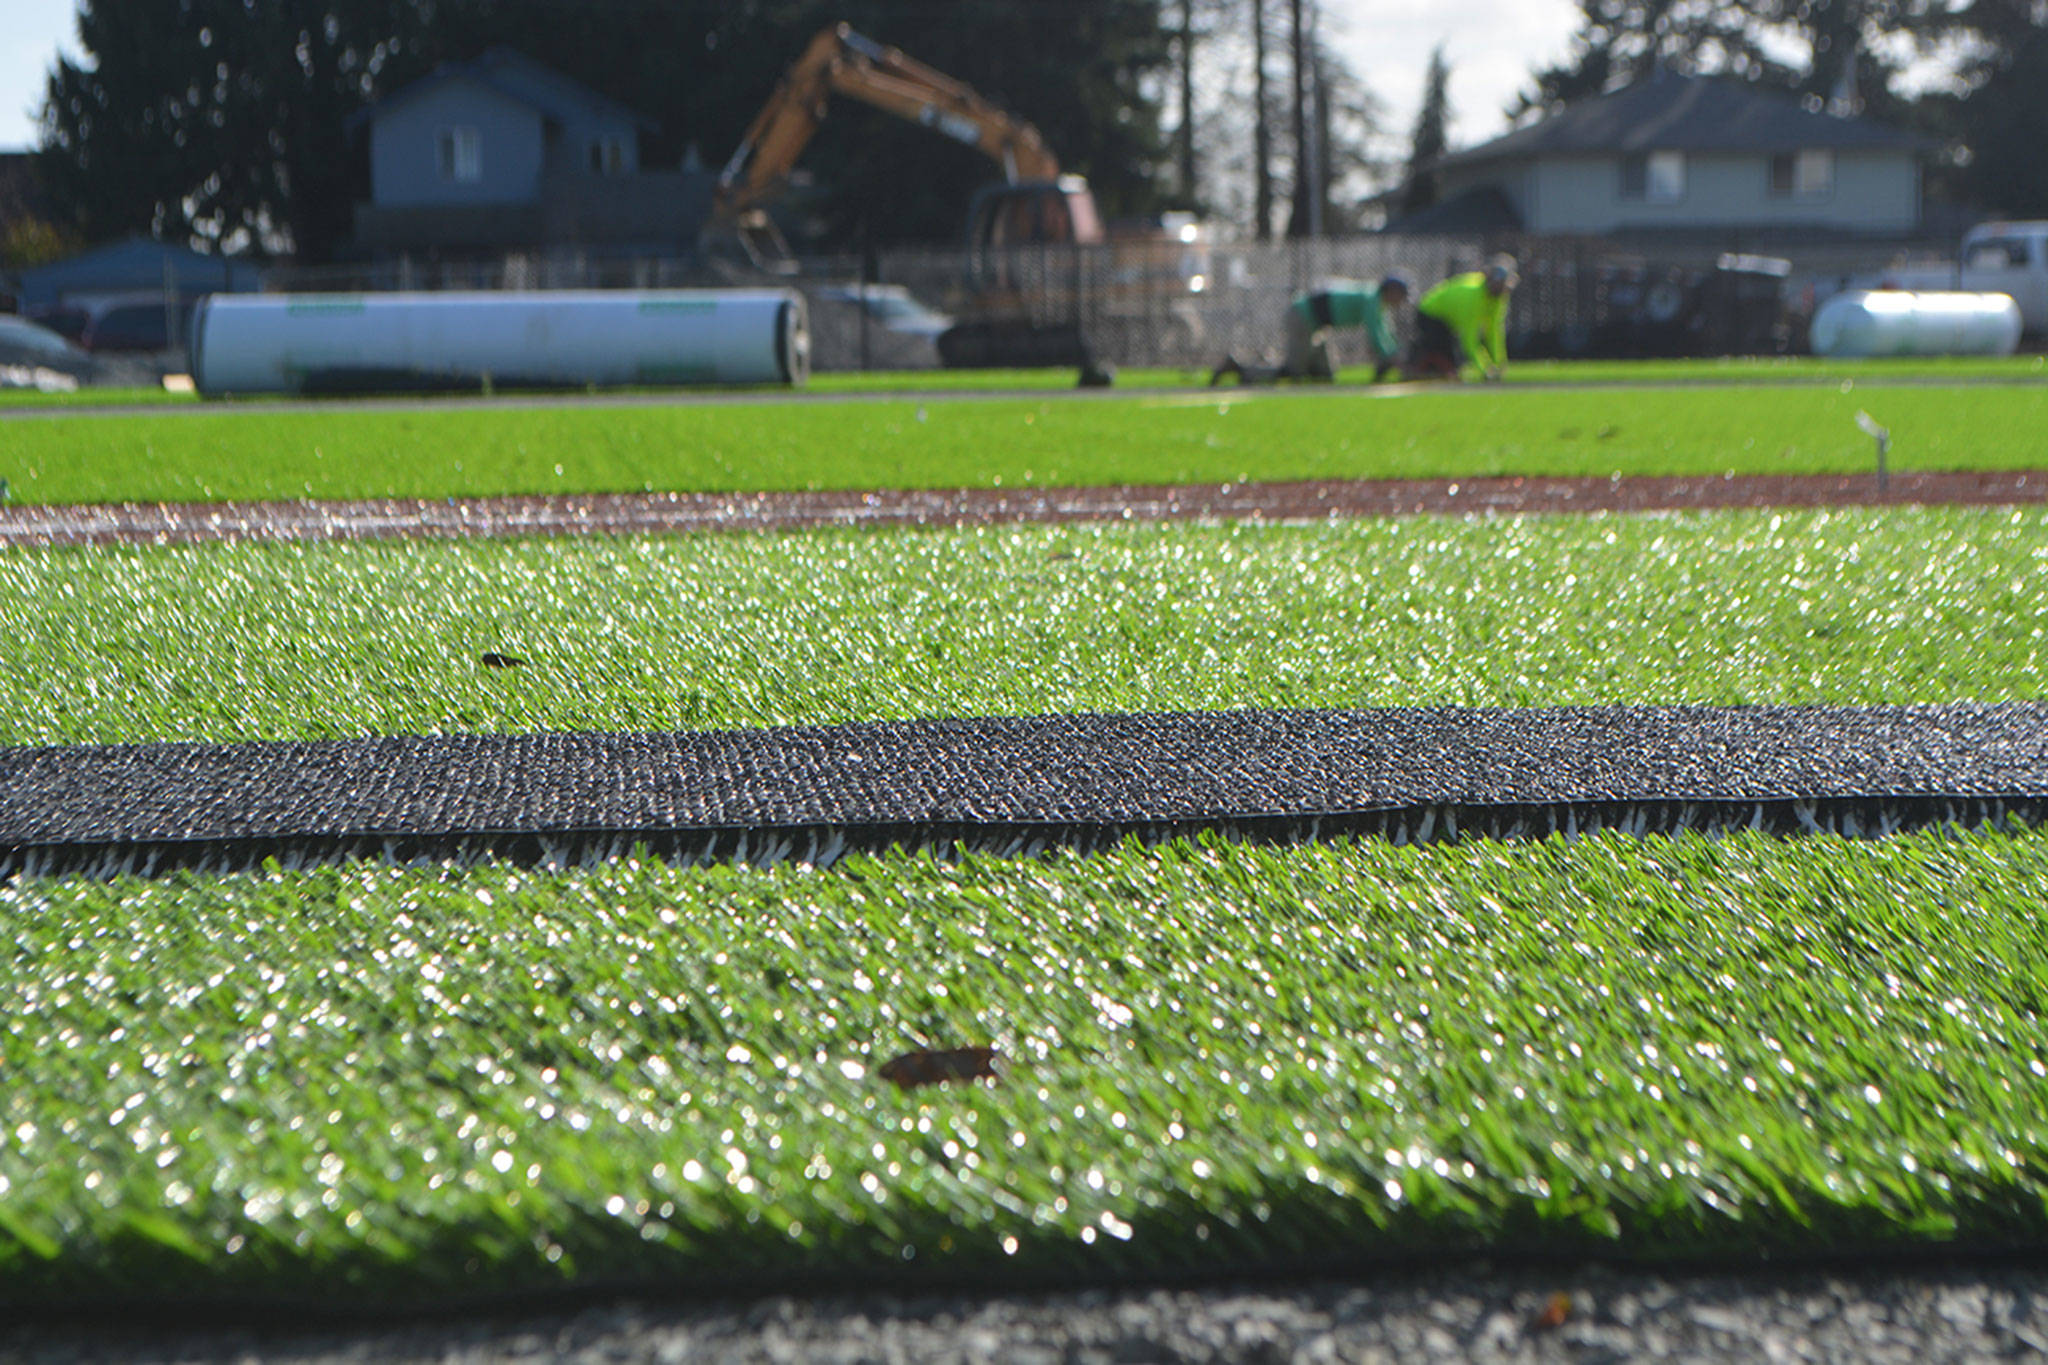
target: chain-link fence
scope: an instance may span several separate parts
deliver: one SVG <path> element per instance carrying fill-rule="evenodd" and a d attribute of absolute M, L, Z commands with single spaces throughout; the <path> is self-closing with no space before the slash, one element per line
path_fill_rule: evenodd
<path fill-rule="evenodd" d="M 1251 360 L 1281 346 L 1284 310 L 1295 295 L 1340 279 L 1376 280 L 1398 272 L 1420 287 L 1484 260 L 1486 243 L 1459 239 L 1375 236 L 1273 244 L 1218 244 L 1169 236 L 1079 247 L 1027 247 L 998 252 L 911 250 L 883 252 L 867 260 L 806 261 L 799 278 L 811 297 L 814 361 L 822 369 L 894 367 L 909 364 L 1073 363 L 1075 349 L 1113 365 L 1207 368 L 1227 353 Z M 1342 338 L 1338 347 L 1362 348 L 1362 339 Z M 937 339 L 949 325 L 958 330 L 943 344 Z M 809 282 L 824 277 L 842 282 L 822 287 Z M 905 337 L 924 339 L 922 347 L 905 347 Z"/>
<path fill-rule="evenodd" d="M 1083 246 L 1030 246 L 987 251 L 912 249 L 800 260 L 794 273 L 751 272 L 695 257 L 611 257 L 573 253 L 515 254 L 484 261 L 396 261 L 272 271 L 267 288 L 289 290 L 653 288 L 752 285 L 797 287 L 810 304 L 814 367 L 824 370 L 902 369 L 942 365 L 1069 364 L 1088 358 L 1119 366 L 1206 368 L 1228 353 L 1248 361 L 1275 354 L 1282 343 L 1285 308 L 1296 295 L 1336 281 L 1405 276 L 1418 294 L 1452 273 L 1478 268 L 1496 251 L 1516 254 L 1522 275 L 1509 312 L 1510 355 L 1562 357 L 1758 353 L 1797 347 L 1800 303 L 1850 277 L 1879 271 L 1898 253 L 1897 245 L 1835 246 L 1815 269 L 1711 249 L 1634 251 L 1600 239 L 1375 235 L 1274 243 L 1222 243 L 1171 232 Z M 1363 338 L 1339 336 L 1340 358 L 1363 360 Z"/>
<path fill-rule="evenodd" d="M 1283 341 L 1285 308 L 1302 293 L 1345 280 L 1376 281 L 1398 273 L 1418 295 L 1448 275 L 1480 268 L 1495 252 L 1513 252 L 1521 262 L 1521 284 L 1512 299 L 1508 322 L 1511 354 L 1531 356 L 1674 355 L 1780 351 L 1797 342 L 1788 262 L 1712 252 L 1651 254 L 1628 252 L 1598 240 L 1372 235 L 1281 243 L 1210 244 L 1201 240 L 1130 240 L 1089 247 L 1030 248 L 1003 253 L 909 251 L 884 253 L 868 261 L 863 294 L 867 307 L 836 325 L 829 307 L 814 307 L 819 363 L 822 368 L 858 368 L 873 362 L 873 328 L 929 326 L 931 313 L 1012 339 L 1020 332 L 1071 334 L 1098 360 L 1124 366 L 1208 367 L 1228 353 L 1244 360 L 1274 358 Z M 1364 338 L 1339 334 L 1335 344 L 1344 360 L 1364 360 Z M 807 269 L 853 279 L 861 263 L 849 260 Z M 913 321 L 891 323 L 887 309 L 920 309 Z M 964 356 L 971 363 L 1000 363 L 999 352 Z M 940 345 L 926 363 L 958 359 Z M 1411 316 L 1404 314 L 1395 327 L 1404 343 Z M 1867 268 L 1877 270 L 1887 257 L 1873 252 Z"/>

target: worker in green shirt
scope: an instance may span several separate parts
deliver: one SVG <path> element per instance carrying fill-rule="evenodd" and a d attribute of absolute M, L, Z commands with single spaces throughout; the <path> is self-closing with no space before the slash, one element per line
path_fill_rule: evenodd
<path fill-rule="evenodd" d="M 1330 344 L 1336 328 L 1361 328 L 1365 333 L 1376 357 L 1375 381 L 1395 367 L 1398 350 L 1391 327 L 1391 313 L 1409 300 L 1409 287 L 1403 278 L 1390 274 L 1375 286 L 1362 284 L 1334 285 L 1296 296 L 1285 313 L 1286 355 L 1280 367 L 1246 366 L 1228 354 L 1211 374 L 1212 387 L 1231 375 L 1243 384 L 1308 379 L 1334 381 L 1336 368 Z"/>
<path fill-rule="evenodd" d="M 1498 379 L 1506 363 L 1505 320 L 1509 294 L 1518 282 L 1516 263 L 1511 256 L 1496 256 L 1485 271 L 1455 275 L 1429 290 L 1418 303 L 1415 348 L 1404 370 L 1408 379 L 1459 378 L 1466 363 L 1478 366 L 1486 379 Z"/>

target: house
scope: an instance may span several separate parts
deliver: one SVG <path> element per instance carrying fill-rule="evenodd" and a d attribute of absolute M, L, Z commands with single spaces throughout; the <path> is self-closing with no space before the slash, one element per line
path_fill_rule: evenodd
<path fill-rule="evenodd" d="M 367 129 L 371 196 L 355 210 L 355 245 L 366 254 L 388 256 L 411 253 L 462 255 L 562 247 L 662 251 L 689 244 L 709 210 L 712 178 L 700 170 L 650 171 L 641 165 L 639 135 L 651 125 L 623 106 L 510 49 L 496 48 L 469 62 L 446 65 L 355 114 L 351 130 Z"/>
<path fill-rule="evenodd" d="M 1569 105 L 1551 117 L 1438 161 L 1439 204 L 1390 224 L 1395 231 L 1524 231 L 1528 233 L 1631 236 L 1694 232 L 1742 235 L 1752 240 L 1821 236 L 1906 236 L 1920 227 L 1922 139 L 1870 120 L 1824 113 L 1788 96 L 1733 80 L 1678 75 L 1661 69 L 1644 81 Z"/>

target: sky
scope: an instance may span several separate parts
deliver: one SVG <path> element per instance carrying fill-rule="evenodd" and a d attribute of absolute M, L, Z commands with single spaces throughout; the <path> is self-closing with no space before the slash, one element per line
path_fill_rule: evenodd
<path fill-rule="evenodd" d="M 41 104 L 45 81 L 61 46 L 75 55 L 74 0 L 0 0 L 0 151 L 24 149 L 34 144 L 36 135 L 34 111 Z"/>
<path fill-rule="evenodd" d="M 1415 121 L 1430 53 L 1439 44 L 1444 45 L 1450 73 L 1448 91 L 1454 117 L 1450 129 L 1452 146 L 1470 146 L 1506 130 L 1505 108 L 1529 86 L 1532 68 L 1556 63 L 1565 56 L 1580 10 L 1572 0 L 1343 0 L 1326 0 L 1326 11 L 1336 25 L 1336 44 L 1368 87 L 1387 103 L 1390 125 L 1405 138 Z"/>
<path fill-rule="evenodd" d="M 1338 43 L 1368 85 L 1386 101 L 1393 126 L 1404 131 L 1413 124 L 1429 53 L 1441 41 L 1451 64 L 1450 94 L 1456 117 L 1452 127 L 1454 145 L 1468 145 L 1503 130 L 1502 109 L 1527 82 L 1530 68 L 1562 56 L 1578 10 L 1572 0 L 1421 0 L 1323 0 Z M 74 0 L 0 0 L 0 150 L 23 149 L 35 142 L 34 111 L 41 102 L 46 76 L 61 48 L 75 57 Z"/>

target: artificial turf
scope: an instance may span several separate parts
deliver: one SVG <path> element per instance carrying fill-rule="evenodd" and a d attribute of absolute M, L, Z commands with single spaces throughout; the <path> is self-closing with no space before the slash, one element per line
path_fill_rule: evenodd
<path fill-rule="evenodd" d="M 1398 1263 L 1461 1253 L 1718 1258 L 2039 1242 L 2048 1230 L 2048 967 L 2039 889 L 2048 878 L 2048 834 L 1941 831 L 1874 842 L 1596 838 L 1409 848 L 1343 843 L 1274 851 L 1196 842 L 1085 857 L 855 860 L 829 871 L 617 864 L 577 871 L 356 866 L 114 883 L 15 881 L 0 888 L 0 915 L 17 947 L 0 965 L 0 1297 L 15 1305 L 137 1297 L 238 1306 L 289 1295 L 332 1306 L 618 1280 L 753 1291 L 811 1282 L 1001 1282 Z M 901 1092 L 877 1073 L 894 1053 L 966 1045 L 997 1046 L 1010 1064 L 999 1083 Z"/>
<path fill-rule="evenodd" d="M 1875 446 L 1854 420 L 1863 411 L 1890 429 L 1893 468 L 2007 470 L 2041 463 L 2030 434 L 2048 425 L 2048 385 L 1860 385 L 1848 380 L 1833 386 L 1620 388 L 1593 393 L 1514 387 L 1167 393 L 1075 400 L 1064 397 L 476 407 L 217 409 L 15 420 L 0 431 L 0 472 L 18 503 L 520 494 L 660 490 L 744 490 L 1221 482 L 1320 478 L 1869 472 Z"/>
<path fill-rule="evenodd" d="M 1905 509 L 1786 513 L 1743 511 L 1645 517 L 1424 518 L 1292 526 L 1210 525 L 1039 527 L 559 541 L 343 543 L 17 551 L 0 557 L 0 628 L 12 666 L 0 672 L 0 742 L 20 744 L 149 739 L 321 738 L 380 734 L 710 728 L 929 716 L 1327 706 L 1669 703 L 1892 703 L 2036 699 L 2048 694 L 2041 574 L 2048 559 L 2048 515 L 2037 509 Z M 484 667 L 485 653 L 525 659 L 518 667 Z"/>
<path fill-rule="evenodd" d="M 748 1291 L 828 1280 L 1003 1283 L 1389 1263 L 1457 1253 L 1758 1258 L 2043 1241 L 2048 1039 L 2041 1023 L 2048 835 L 1941 831 L 1864 844 L 1737 837 L 1261 850 L 1205 844 L 1031 860 L 857 860 L 829 870 L 345 866 L 236 876 L 0 884 L 0 916 L 17 946 L 0 969 L 0 1298 L 18 1308 L 139 1296 L 239 1311 L 268 1295 L 338 1305 L 637 1279 Z M 691 726 L 984 712 L 1444 703 L 1929 701 L 2042 697 L 2044 513 L 1902 510 L 1251 526 L 1030 528 L 605 541 L 12 551 L 0 556 L 0 742 Z M 1400 400 L 1312 394 L 1183 407 L 1148 402 L 927 404 L 946 441 L 911 433 L 915 404 L 740 406 L 726 428 L 684 415 L 345 412 L 34 421 L 0 428 L 0 463 L 59 470 L 33 500 L 134 497 L 153 460 L 189 497 L 215 476 L 277 491 L 282 469 L 328 491 L 409 477 L 435 497 L 490 478 L 676 470 L 818 482 L 1111 481 L 1102 468 L 1379 471 L 1400 438 L 1453 474 L 1584 446 L 1725 467 L 1764 424 L 1790 443 L 1841 422 L 1840 460 L 1866 467 L 1857 406 L 1893 425 L 1898 463 L 2033 464 L 2034 390 L 1880 389 L 1661 395 L 1441 394 L 1432 427 Z M 983 1042 L 1012 1060 L 1000 1084 L 900 1093 L 876 1073 L 900 1049 Z"/>
<path fill-rule="evenodd" d="M 2048 379 L 2048 356 L 2029 354 L 2006 357 L 1888 357 L 1842 360 L 1805 356 L 1738 357 L 1656 360 L 1516 361 L 1503 376 L 1507 384 L 1813 384 L 1843 380 L 1929 382 L 2024 382 Z M 814 393 L 839 394 L 1047 391 L 1075 388 L 1076 371 L 1070 368 L 813 372 L 805 388 Z M 32 389 L 0 389 L 0 407 L 35 407 L 171 405 L 201 402 L 197 392 L 149 386 L 90 386 L 71 391 L 45 392 Z M 1204 368 L 1130 367 L 1119 372 L 1117 386 L 1128 389 L 1207 387 L 1210 372 Z M 743 387 L 683 388 L 565 389 L 556 393 L 729 394 L 748 391 Z M 1338 372 L 1339 385 L 1361 386 L 1372 382 L 1373 366 L 1347 365 Z M 302 401 L 279 395 L 248 395 L 243 401 L 265 403 Z M 332 407 L 346 407 L 353 399 L 343 396 L 308 400 Z M 765 385 L 760 393 L 781 392 Z"/>
<path fill-rule="evenodd" d="M 94 407 L 150 407 L 197 402 L 197 394 L 166 390 L 157 386 L 135 385 L 111 385 L 47 391 L 30 388 L 0 388 L 0 410 L 15 409 Z"/>
<path fill-rule="evenodd" d="M 2048 380 L 2048 355 L 2024 354 L 2005 357 L 1879 357 L 1840 359 L 1809 356 L 1735 357 L 1685 359 L 1517 361 L 1510 366 L 1504 378 L 1508 383 L 1633 384 L 1722 384 L 1858 382 L 2020 382 Z"/>

